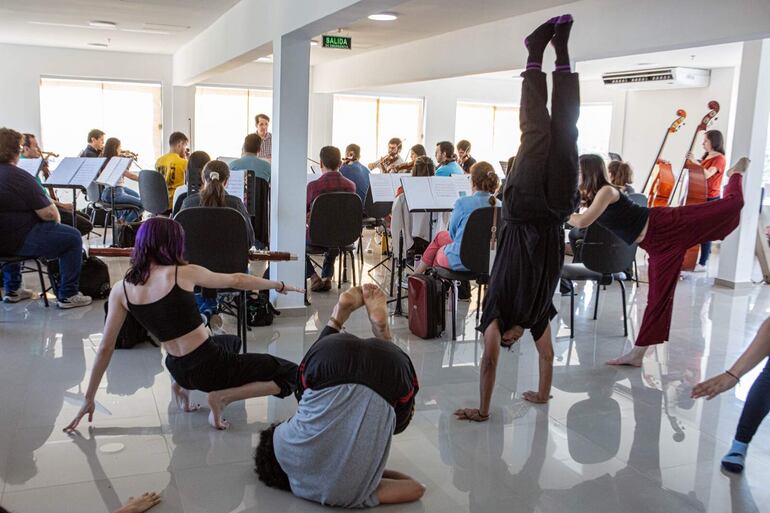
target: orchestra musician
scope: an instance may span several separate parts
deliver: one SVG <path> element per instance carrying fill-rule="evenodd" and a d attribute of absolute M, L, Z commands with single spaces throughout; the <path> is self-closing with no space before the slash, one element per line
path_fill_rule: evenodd
<path fill-rule="evenodd" d="M 105 133 L 101 130 L 97 129 L 93 129 L 89 131 L 87 139 L 88 140 L 88 144 L 84 150 L 79 155 L 79 157 L 94 158 L 99 157 L 104 147 L 105 141 Z"/>
<path fill-rule="evenodd" d="M 392 166 L 397 166 L 404 163 L 402 159 L 401 160 L 400 154 L 402 147 L 402 141 L 398 138 L 391 138 L 388 143 L 388 153 L 377 161 L 368 164 L 369 171 L 378 168 L 384 173 L 389 173 L 388 169 Z"/>
<path fill-rule="evenodd" d="M 20 159 L 30 159 L 43 158 L 43 164 L 40 172 L 47 181 L 50 175 L 47 161 L 49 153 L 44 153 L 40 147 L 34 134 L 24 132 L 23 136 L 22 151 L 20 155 Z M 72 204 L 60 202 L 54 191 L 43 186 L 39 175 L 34 178 L 41 186 L 45 193 L 56 207 L 59 212 L 62 224 L 72 226 Z M 79 212 L 76 212 L 76 228 L 82 235 L 86 235 L 93 230 L 93 226 L 88 217 Z"/>
<path fill-rule="evenodd" d="M 465 174 L 469 174 L 472 166 L 478 161 L 470 155 L 471 148 L 471 144 L 468 140 L 462 139 L 457 144 L 457 161 L 459 165 L 464 169 Z"/>
<path fill-rule="evenodd" d="M 436 176 L 443 176 L 460 175 L 464 174 L 463 168 L 457 163 L 454 145 L 448 141 L 442 141 L 436 144 L 435 157 L 438 165 L 436 171 Z"/>
<path fill-rule="evenodd" d="M 126 177 L 138 183 L 138 175 L 129 169 L 124 172 L 122 177 L 118 181 L 115 187 L 106 186 L 102 192 L 100 197 L 101 201 L 107 204 L 113 203 L 131 205 L 142 208 L 142 204 L 139 193 L 129 188 L 125 187 L 124 183 Z M 105 144 L 101 156 L 108 159 L 115 157 L 121 157 L 128 154 L 121 149 L 121 142 L 118 138 L 110 137 Z M 124 222 L 135 222 L 138 218 L 138 213 L 134 210 L 120 210 L 117 212 L 118 220 Z"/>
<path fill-rule="evenodd" d="M 362 204 L 365 204 L 367 195 L 370 185 L 370 170 L 365 166 L 359 162 L 360 156 L 360 146 L 356 144 L 350 144 L 346 147 L 345 154 L 345 158 L 342 159 L 343 164 L 340 168 L 340 173 L 355 184 L 356 188 L 356 194 L 361 198 Z"/>
<path fill-rule="evenodd" d="M 422 144 L 416 144 L 410 148 L 407 161 L 399 165 L 391 165 L 386 172 L 391 173 L 412 172 L 417 158 L 424 156 L 427 156 L 427 152 L 425 148 Z"/>

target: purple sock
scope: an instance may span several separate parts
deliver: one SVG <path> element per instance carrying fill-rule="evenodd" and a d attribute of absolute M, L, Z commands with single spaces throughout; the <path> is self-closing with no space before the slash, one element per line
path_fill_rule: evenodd
<path fill-rule="evenodd" d="M 525 45 L 528 50 L 529 54 L 527 61 L 527 69 L 540 69 L 545 49 L 552 38 L 554 34 L 554 27 L 559 18 L 552 18 L 535 29 L 525 40 Z"/>
<path fill-rule="evenodd" d="M 557 72 L 570 72 L 571 70 L 568 49 L 568 43 L 570 31 L 573 23 L 573 19 L 571 15 L 567 14 L 559 17 L 554 26 L 554 35 L 551 42 L 556 52 L 556 59 L 555 63 Z"/>

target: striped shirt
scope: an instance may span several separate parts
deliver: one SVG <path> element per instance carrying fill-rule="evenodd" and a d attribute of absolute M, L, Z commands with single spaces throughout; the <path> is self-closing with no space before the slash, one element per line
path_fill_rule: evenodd
<path fill-rule="evenodd" d="M 262 140 L 260 150 L 257 156 L 264 159 L 272 159 L 272 135 L 269 131 Z"/>

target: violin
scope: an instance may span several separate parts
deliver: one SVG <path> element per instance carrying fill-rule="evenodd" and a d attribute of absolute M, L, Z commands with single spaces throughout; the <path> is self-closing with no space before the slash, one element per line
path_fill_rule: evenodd
<path fill-rule="evenodd" d="M 721 107 L 717 101 L 712 100 L 708 105 L 709 111 L 702 119 L 695 131 L 682 168 L 673 191 L 669 200 L 670 205 L 678 192 L 680 193 L 679 205 L 692 205 L 706 202 L 708 192 L 707 181 L 703 167 L 696 163 L 689 160 L 688 156 L 693 152 L 699 133 L 707 130 L 709 126 L 716 118 Z M 700 245 L 695 245 L 686 252 L 682 267 L 685 272 L 694 270 L 699 254 Z"/>
<path fill-rule="evenodd" d="M 58 158 L 59 154 L 53 152 L 49 152 L 38 150 L 39 154 L 42 159 L 41 173 L 42 173 L 44 180 L 48 180 L 50 176 L 50 172 L 48 158 Z M 53 188 L 49 188 L 49 194 L 52 200 L 59 201 L 59 200 Z"/>
<path fill-rule="evenodd" d="M 379 167 L 383 170 L 387 169 L 390 166 L 397 160 L 399 159 L 399 155 L 398 154 L 392 155 L 393 154 L 389 154 L 379 160 Z"/>
<path fill-rule="evenodd" d="M 129 158 L 133 160 L 138 160 L 138 154 L 129 150 L 122 150 L 119 154 L 120 157 Z"/>
<path fill-rule="evenodd" d="M 675 183 L 675 179 L 672 168 L 671 163 L 660 158 L 668 139 L 669 135 L 677 132 L 684 123 L 687 115 L 683 109 L 679 109 L 676 113 L 677 117 L 667 129 L 642 190 L 649 197 L 648 204 L 649 207 L 667 206 Z"/>
<path fill-rule="evenodd" d="M 409 171 L 411 172 L 415 165 L 416 159 L 415 161 L 407 162 L 401 164 L 397 166 L 394 166 L 389 169 L 389 172 L 394 173 Z"/>

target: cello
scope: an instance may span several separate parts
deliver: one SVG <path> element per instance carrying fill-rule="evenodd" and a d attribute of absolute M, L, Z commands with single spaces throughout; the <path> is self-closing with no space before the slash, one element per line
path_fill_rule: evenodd
<path fill-rule="evenodd" d="M 675 181 L 671 163 L 660 158 L 661 156 L 669 135 L 678 131 L 684 123 L 687 115 L 683 108 L 676 111 L 677 118 L 671 124 L 666 132 L 642 190 L 644 194 L 649 194 L 648 206 L 653 207 L 664 206 L 668 205 L 669 199 L 673 190 Z"/>
<path fill-rule="evenodd" d="M 699 133 L 707 130 L 709 126 L 715 119 L 721 107 L 717 101 L 713 100 L 708 103 L 709 112 L 703 118 L 695 130 L 682 170 L 679 175 L 676 184 L 669 200 L 669 206 L 681 188 L 679 205 L 691 205 L 703 203 L 707 201 L 708 188 L 704 170 L 699 164 L 689 160 L 689 155 L 693 152 Z M 682 266 L 682 271 L 690 271 L 694 270 L 699 254 L 700 245 L 692 246 L 686 253 Z"/>

